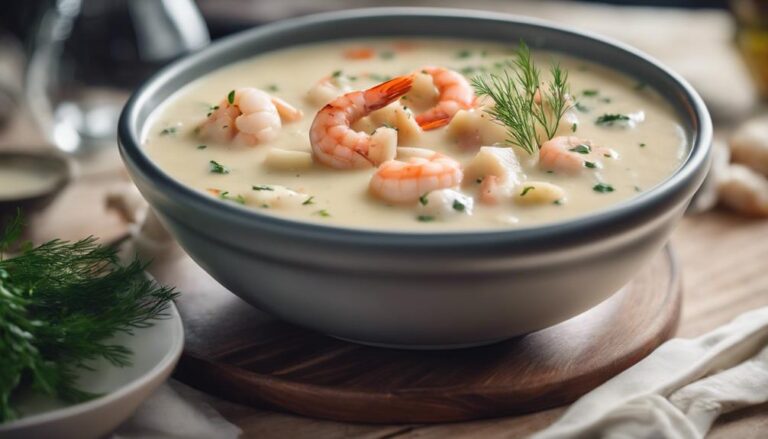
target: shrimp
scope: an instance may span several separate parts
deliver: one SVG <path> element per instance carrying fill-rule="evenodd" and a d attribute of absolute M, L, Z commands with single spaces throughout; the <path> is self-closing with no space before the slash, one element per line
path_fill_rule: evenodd
<path fill-rule="evenodd" d="M 198 133 L 202 138 L 206 138 L 221 142 L 228 142 L 233 141 L 250 145 L 255 145 L 266 142 L 275 138 L 282 127 L 282 121 L 291 122 L 301 119 L 302 115 L 300 111 L 281 99 L 274 97 L 263 91 L 255 88 L 242 88 L 235 91 L 231 98 L 224 99 L 198 128 Z"/>
<path fill-rule="evenodd" d="M 384 127 L 379 128 L 371 135 L 351 129 L 352 124 L 374 111 L 391 103 L 410 90 L 413 79 L 409 76 L 401 76 L 363 91 L 353 91 L 337 98 L 327 104 L 317 113 L 310 129 L 310 141 L 315 159 L 324 164 L 337 169 L 364 168 L 379 164 L 395 157 L 397 141 L 397 130 Z"/>
<path fill-rule="evenodd" d="M 340 73 L 334 76 L 330 75 L 322 78 L 315 83 L 308 91 L 306 95 L 306 100 L 313 106 L 321 107 L 336 98 L 353 90 L 347 76 Z"/>
<path fill-rule="evenodd" d="M 425 130 L 429 130 L 441 127 L 449 123 L 458 110 L 472 108 L 475 100 L 475 96 L 473 88 L 464 76 L 457 72 L 452 70 L 440 67 L 425 67 L 420 71 L 431 76 L 439 95 L 437 104 L 423 113 L 417 115 L 416 120 L 421 127 Z"/>
<path fill-rule="evenodd" d="M 423 195 L 435 190 L 449 188 L 459 185 L 463 177 L 461 166 L 456 160 L 437 152 L 428 149 L 403 147 L 398 149 L 398 154 L 408 161 L 390 160 L 382 163 L 372 177 L 369 187 L 372 194 L 387 202 L 398 203 L 404 203 L 415 202 Z"/>
<path fill-rule="evenodd" d="M 586 167 L 593 168 L 598 168 L 602 167 L 602 158 L 607 157 L 615 158 L 618 156 L 616 152 L 609 148 L 592 146 L 591 141 L 573 136 L 557 136 L 543 143 L 539 152 L 539 164 L 543 169 L 563 172 L 571 174 L 576 174 Z"/>
<path fill-rule="evenodd" d="M 512 149 L 507 147 L 493 147 L 483 146 L 469 164 L 465 167 L 466 185 L 480 182 L 479 201 L 485 204 L 497 204 L 503 200 L 511 198 L 515 187 L 522 179 L 522 170 L 516 155 Z"/>

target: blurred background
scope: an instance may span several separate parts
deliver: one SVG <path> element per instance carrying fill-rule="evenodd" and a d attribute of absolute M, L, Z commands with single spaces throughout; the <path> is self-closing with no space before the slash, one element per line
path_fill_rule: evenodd
<path fill-rule="evenodd" d="M 368 0 L 29 0 L 22 2 L 5 2 L 0 20 L 0 148 L 56 150 L 80 165 L 79 177 L 108 176 L 123 172 L 116 150 L 116 125 L 120 110 L 133 89 L 162 66 L 231 33 L 281 19 L 318 12 L 374 6 L 435 6 L 464 8 L 470 3 L 463 0 L 400 1 Z M 718 142 L 723 143 L 738 125 L 765 110 L 765 100 L 768 95 L 768 0 L 527 1 L 473 0 L 471 8 L 532 16 L 614 37 L 654 55 L 689 80 L 702 95 L 714 117 Z M 89 204 L 89 191 L 100 185 L 92 185 L 71 202 Z M 93 193 L 93 202 L 99 205 L 103 194 Z"/>

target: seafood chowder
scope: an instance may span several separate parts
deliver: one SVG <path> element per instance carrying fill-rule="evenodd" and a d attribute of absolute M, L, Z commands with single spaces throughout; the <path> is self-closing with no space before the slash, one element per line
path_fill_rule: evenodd
<path fill-rule="evenodd" d="M 676 170 L 688 151 L 688 142 L 673 110 L 656 91 L 618 72 L 557 53 L 532 53 L 522 41 L 519 45 L 436 39 L 362 39 L 319 43 L 274 51 L 222 68 L 185 86 L 155 111 L 143 137 L 143 148 L 154 162 L 175 179 L 224 203 L 233 203 L 283 218 L 356 228 L 437 231 L 526 227 L 585 215 L 630 198 L 658 184 Z"/>

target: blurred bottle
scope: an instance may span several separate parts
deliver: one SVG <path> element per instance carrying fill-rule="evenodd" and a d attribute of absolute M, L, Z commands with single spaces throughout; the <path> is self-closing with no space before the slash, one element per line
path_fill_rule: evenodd
<path fill-rule="evenodd" d="M 731 9 L 737 21 L 737 31 L 736 40 L 739 48 L 763 98 L 768 100 L 768 0 L 731 0 Z"/>
<path fill-rule="evenodd" d="M 158 68 L 172 60 L 201 48 L 210 43 L 209 35 L 203 19 L 192 0 L 52 0 L 50 6 L 43 14 L 33 38 L 31 55 L 27 66 L 25 88 L 30 108 L 37 122 L 51 142 L 64 151 L 81 153 L 116 144 L 116 126 L 121 109 L 130 92 Z"/>

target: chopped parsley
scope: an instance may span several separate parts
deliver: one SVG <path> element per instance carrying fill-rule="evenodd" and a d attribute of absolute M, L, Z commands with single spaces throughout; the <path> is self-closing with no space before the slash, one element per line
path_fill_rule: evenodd
<path fill-rule="evenodd" d="M 589 90 L 585 90 L 581 93 L 585 96 L 589 96 L 590 97 L 599 95 L 598 94 L 598 90 L 592 89 L 587 89 Z"/>
<path fill-rule="evenodd" d="M 536 188 L 532 186 L 525 186 L 521 192 L 520 195 L 522 197 L 526 196 L 527 193 Z"/>
<path fill-rule="evenodd" d="M 589 112 L 589 108 L 585 106 L 579 102 L 576 102 L 574 105 L 575 108 L 579 111 L 584 113 Z"/>
<path fill-rule="evenodd" d="M 213 160 L 209 161 L 210 167 L 210 172 L 213 173 L 223 174 L 227 174 L 231 171 L 228 168 Z"/>
<path fill-rule="evenodd" d="M 646 143 L 639 143 L 639 145 L 641 148 L 646 146 Z"/>
<path fill-rule="evenodd" d="M 601 98 L 601 101 L 605 103 L 609 103 L 612 102 L 611 98 L 606 97 L 602 97 L 604 98 Z"/>
<path fill-rule="evenodd" d="M 203 145 L 205 144 L 201 145 L 198 145 L 197 148 L 198 149 L 200 150 L 208 148 L 207 147 L 207 145 Z"/>
<path fill-rule="evenodd" d="M 253 185 L 252 188 L 252 190 L 257 191 L 274 191 L 274 188 L 270 187 L 272 186 L 264 185 Z"/>
<path fill-rule="evenodd" d="M 595 192 L 602 193 L 613 192 L 614 188 L 609 184 L 603 183 L 599 183 L 592 187 Z"/>
<path fill-rule="evenodd" d="M 310 196 L 301 204 L 304 205 L 310 205 L 314 204 L 314 196 Z"/>
<path fill-rule="evenodd" d="M 321 217 L 329 217 L 331 216 L 329 212 L 327 210 L 323 209 L 315 212 L 313 213 Z"/>
<path fill-rule="evenodd" d="M 175 127 L 168 127 L 161 130 L 159 134 L 162 136 L 174 134 L 177 132 L 177 128 Z"/>
<path fill-rule="evenodd" d="M 419 197 L 419 203 L 424 206 L 426 206 L 428 203 L 428 197 L 427 199 L 428 193 L 425 194 Z"/>
<path fill-rule="evenodd" d="M 331 77 L 334 78 L 339 78 L 342 74 L 342 70 L 336 70 L 332 72 Z"/>
<path fill-rule="evenodd" d="M 436 219 L 432 216 L 428 215 L 419 215 L 416 219 L 420 222 L 431 222 L 435 220 Z"/>
<path fill-rule="evenodd" d="M 628 121 L 632 119 L 628 116 L 623 114 L 603 114 L 596 119 L 595 123 L 598 125 L 605 125 L 612 126 L 615 122 Z"/>
<path fill-rule="evenodd" d="M 388 60 L 394 58 L 395 55 L 394 52 L 390 51 L 384 51 L 379 54 L 379 55 L 381 59 Z"/>
<path fill-rule="evenodd" d="M 231 90 L 228 94 L 227 97 L 227 99 L 230 105 L 234 104 L 235 96 L 235 90 Z"/>
<path fill-rule="evenodd" d="M 580 144 L 568 150 L 574 152 L 581 154 L 589 154 L 591 151 L 591 147 L 585 144 Z"/>
<path fill-rule="evenodd" d="M 271 84 L 267 85 L 266 89 L 271 92 L 275 92 L 279 91 L 279 87 L 275 84 Z"/>
<path fill-rule="evenodd" d="M 643 190 L 640 187 L 635 185 L 634 188 L 634 189 L 636 192 L 640 192 Z"/>
<path fill-rule="evenodd" d="M 554 203 L 551 204 L 558 205 L 562 205 L 563 203 L 562 199 L 558 199 L 552 202 Z"/>
<path fill-rule="evenodd" d="M 242 195 L 230 196 L 228 191 L 223 191 L 219 196 L 220 199 L 230 201 L 245 205 L 245 199 Z"/>
<path fill-rule="evenodd" d="M 594 162 L 589 161 L 585 161 L 584 164 L 585 167 L 588 168 L 597 168 L 597 164 Z"/>
<path fill-rule="evenodd" d="M 577 123 L 573 123 L 571 127 L 572 132 L 576 132 L 577 130 L 578 125 Z"/>
<path fill-rule="evenodd" d="M 454 200 L 452 205 L 453 209 L 459 212 L 464 212 L 466 208 L 465 204 L 464 204 L 458 200 Z"/>

